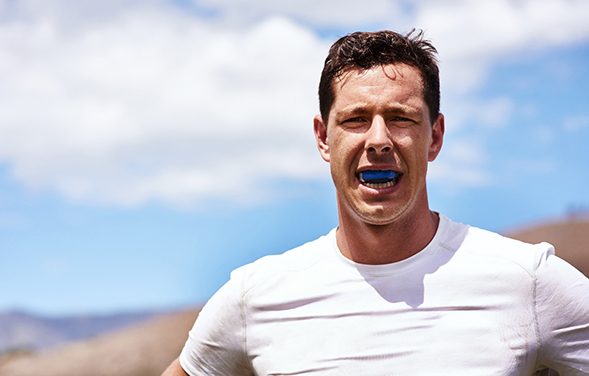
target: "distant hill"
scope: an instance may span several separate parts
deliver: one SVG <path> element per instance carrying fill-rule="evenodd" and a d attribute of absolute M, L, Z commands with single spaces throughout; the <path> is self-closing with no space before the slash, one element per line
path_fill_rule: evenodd
<path fill-rule="evenodd" d="M 532 243 L 538 243 L 544 241 L 548 242 L 555 246 L 556 254 L 570 263 L 587 276 L 589 277 L 589 218 L 585 217 L 572 217 L 568 219 L 543 223 L 512 230 L 506 232 L 506 235 L 520 240 Z"/>
<path fill-rule="evenodd" d="M 187 333 L 196 318 L 197 310 L 191 310 L 161 315 L 134 326 L 123 329 L 114 333 L 106 334 L 93 339 L 67 344 L 36 353 L 19 353 L 7 354 L 0 358 L 0 376 L 82 376 L 159 376 L 171 361 L 177 357 L 187 337 Z"/>
<path fill-rule="evenodd" d="M 0 312 L 0 354 L 7 351 L 37 351 L 75 340 L 84 339 L 118 329 L 137 323 L 154 315 L 154 313 L 143 312 L 135 313 L 92 315 L 84 315 L 57 317 L 51 317 L 36 315 L 21 311 L 11 311 L 9 312 Z"/>

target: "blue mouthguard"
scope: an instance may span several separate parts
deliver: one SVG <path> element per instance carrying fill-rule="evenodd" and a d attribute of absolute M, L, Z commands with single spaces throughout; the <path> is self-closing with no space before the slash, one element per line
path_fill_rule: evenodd
<path fill-rule="evenodd" d="M 361 182 L 376 183 L 384 183 L 389 182 L 395 179 L 399 176 L 399 173 L 391 170 L 367 170 L 363 171 L 359 174 Z"/>

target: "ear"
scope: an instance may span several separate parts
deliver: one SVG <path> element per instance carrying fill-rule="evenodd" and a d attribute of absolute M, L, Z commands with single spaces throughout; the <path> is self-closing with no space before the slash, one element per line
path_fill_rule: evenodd
<path fill-rule="evenodd" d="M 324 124 L 322 117 L 316 114 L 313 120 L 314 132 L 317 145 L 322 158 L 329 163 L 330 161 L 330 152 L 327 133 L 327 124 Z"/>
<path fill-rule="evenodd" d="M 444 116 L 440 113 L 435 121 L 432 126 L 432 132 L 431 143 L 428 152 L 428 161 L 434 161 L 438 155 L 442 147 L 445 128 Z"/>

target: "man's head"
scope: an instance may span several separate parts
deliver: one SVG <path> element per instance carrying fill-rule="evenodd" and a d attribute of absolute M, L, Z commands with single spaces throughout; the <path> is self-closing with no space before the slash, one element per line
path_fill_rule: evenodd
<path fill-rule="evenodd" d="M 408 227 L 419 227 L 416 223 L 426 220 L 431 214 L 428 203 L 426 180 L 428 164 L 437 158 L 442 146 L 444 131 L 444 117 L 439 111 L 439 91 L 438 70 L 434 56 L 436 50 L 419 35 L 405 37 L 389 31 L 373 33 L 354 33 L 337 41 L 330 50 L 320 83 L 321 114 L 314 118 L 314 130 L 319 151 L 323 159 L 329 163 L 337 194 L 340 223 L 348 220 L 374 225 L 387 225 L 397 223 L 412 224 Z"/>
<path fill-rule="evenodd" d="M 324 123 L 328 123 L 329 112 L 335 98 L 335 93 L 333 83 L 344 74 L 352 70 L 365 70 L 378 66 L 402 63 L 416 68 L 421 73 L 423 84 L 423 93 L 424 99 L 428 106 L 432 123 L 438 116 L 440 104 L 439 72 L 435 55 L 437 51 L 429 41 L 422 39 L 422 33 L 409 32 L 406 36 L 390 31 L 379 31 L 377 32 L 356 32 L 341 38 L 333 44 L 326 59 L 319 86 L 319 94 L 320 110 Z"/>

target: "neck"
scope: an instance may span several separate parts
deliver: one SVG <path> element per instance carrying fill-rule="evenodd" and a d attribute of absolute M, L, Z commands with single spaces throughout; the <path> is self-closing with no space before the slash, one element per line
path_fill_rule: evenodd
<path fill-rule="evenodd" d="M 343 255 L 353 261 L 364 264 L 386 264 L 400 261 L 414 255 L 423 249 L 431 242 L 438 228 L 439 216 L 427 208 L 424 212 L 411 218 L 402 219 L 389 224 L 381 225 L 375 225 L 367 223 L 358 218 L 342 216 L 340 209 L 339 224 L 336 236 L 338 246 Z"/>

